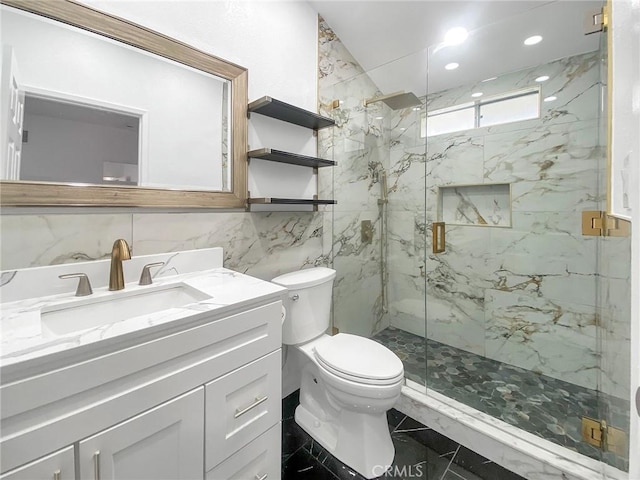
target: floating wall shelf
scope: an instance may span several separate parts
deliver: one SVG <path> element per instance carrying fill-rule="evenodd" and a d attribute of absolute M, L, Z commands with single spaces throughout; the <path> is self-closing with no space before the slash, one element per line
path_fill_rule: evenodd
<path fill-rule="evenodd" d="M 248 106 L 249 113 L 257 113 L 294 124 L 315 130 L 326 128 L 334 125 L 335 121 L 330 118 L 321 116 L 303 109 L 272 98 L 268 96 L 265 96 L 252 102 Z"/>
<path fill-rule="evenodd" d="M 330 205 L 338 203 L 334 200 L 310 199 L 296 199 L 282 198 L 265 197 L 261 198 L 249 198 L 248 201 L 249 204 L 286 204 L 293 205 L 291 204 L 302 205 Z"/>
<path fill-rule="evenodd" d="M 281 151 L 268 148 L 262 148 L 248 152 L 248 157 L 282 163 L 316 168 L 336 165 L 336 161 L 328 160 Z"/>

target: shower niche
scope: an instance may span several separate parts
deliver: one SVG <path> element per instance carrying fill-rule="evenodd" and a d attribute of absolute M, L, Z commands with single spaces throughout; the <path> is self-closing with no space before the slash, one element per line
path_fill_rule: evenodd
<path fill-rule="evenodd" d="M 452 185 L 438 187 L 439 219 L 449 225 L 495 227 L 511 228 L 512 223 L 511 194 L 511 185 L 507 183 L 498 183 L 494 184 Z"/>

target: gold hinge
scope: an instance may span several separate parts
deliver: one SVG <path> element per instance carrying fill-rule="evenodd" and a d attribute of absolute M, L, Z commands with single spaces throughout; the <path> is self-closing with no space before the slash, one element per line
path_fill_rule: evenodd
<path fill-rule="evenodd" d="M 615 427 L 608 426 L 605 420 L 598 420 L 587 417 L 582 417 L 582 438 L 584 442 L 595 446 L 606 452 L 612 452 L 620 456 L 626 456 L 626 435 L 624 431 Z"/>
<path fill-rule="evenodd" d="M 586 236 L 603 236 L 626 237 L 630 236 L 630 222 L 608 215 L 602 211 L 582 211 L 582 234 Z"/>
<path fill-rule="evenodd" d="M 604 30 L 608 27 L 609 22 L 608 9 L 606 5 L 600 9 L 596 10 L 592 10 L 586 13 L 584 19 L 584 31 L 585 35 L 600 32 Z"/>

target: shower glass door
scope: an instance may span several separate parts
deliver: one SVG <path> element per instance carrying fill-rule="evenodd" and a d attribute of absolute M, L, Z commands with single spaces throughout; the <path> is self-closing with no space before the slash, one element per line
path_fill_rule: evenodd
<path fill-rule="evenodd" d="M 601 33 L 580 40 L 581 49 L 572 48 L 561 25 L 548 29 L 549 19 L 571 16 L 582 20 L 577 2 L 553 2 L 470 33 L 472 45 L 434 46 L 429 51 L 428 93 L 424 118 L 427 149 L 426 164 L 426 222 L 427 238 L 426 283 L 426 387 L 556 445 L 584 455 L 595 469 L 600 459 L 621 470 L 628 468 L 628 452 L 608 453 L 582 439 L 583 417 L 624 424 L 624 390 L 607 382 L 602 372 L 603 307 L 600 302 L 604 289 L 611 294 L 616 278 L 610 278 L 611 288 L 604 288 L 601 269 L 619 244 L 608 244 L 596 236 L 582 235 L 582 212 L 603 210 L 603 174 L 606 163 L 606 136 L 601 135 L 602 62 Z M 523 45 L 527 32 L 540 32 L 553 54 L 546 57 L 532 46 Z M 516 42 L 524 47 L 518 58 L 509 58 L 500 46 Z"/>

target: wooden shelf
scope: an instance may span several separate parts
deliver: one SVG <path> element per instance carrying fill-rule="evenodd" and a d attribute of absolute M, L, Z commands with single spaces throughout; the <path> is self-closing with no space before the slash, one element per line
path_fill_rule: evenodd
<path fill-rule="evenodd" d="M 320 167 L 335 166 L 336 162 L 331 160 L 327 160 L 314 157 L 307 156 L 266 148 L 262 148 L 248 152 L 247 157 L 276 162 L 302 166 L 318 168 Z"/>
<path fill-rule="evenodd" d="M 265 96 L 252 102 L 248 106 L 249 113 L 257 113 L 311 129 L 316 130 L 332 126 L 336 123 L 330 118 L 321 116 L 303 109 L 272 98 L 268 96 Z"/>
<path fill-rule="evenodd" d="M 263 205 L 272 204 L 287 205 L 285 204 L 294 205 L 330 205 L 338 203 L 334 200 L 312 199 L 296 199 L 282 198 L 265 197 L 261 198 L 249 198 L 248 201 L 249 204 L 261 204 Z"/>

